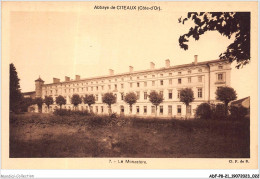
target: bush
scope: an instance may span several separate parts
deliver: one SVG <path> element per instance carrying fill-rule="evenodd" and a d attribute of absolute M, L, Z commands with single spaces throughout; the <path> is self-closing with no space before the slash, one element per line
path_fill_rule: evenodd
<path fill-rule="evenodd" d="M 231 115 L 230 113 L 230 119 L 235 120 L 241 120 L 245 119 L 245 118 L 248 113 L 248 112 L 247 108 L 245 108 L 241 106 L 241 107 L 232 106 L 231 105 L 230 110 Z"/>
<path fill-rule="evenodd" d="M 70 110 L 64 109 L 57 109 L 54 111 L 54 115 L 63 116 L 79 115 L 83 115 L 81 116 L 85 115 L 89 115 L 91 114 L 87 111 L 73 111 L 69 109 Z"/>
<path fill-rule="evenodd" d="M 212 104 L 211 107 L 212 119 L 217 120 L 225 120 L 227 116 L 226 117 L 225 105 L 223 104 Z"/>
<path fill-rule="evenodd" d="M 203 103 L 201 104 L 197 107 L 195 117 L 201 119 L 210 119 L 211 117 L 211 108 L 210 104 L 206 103 Z"/>

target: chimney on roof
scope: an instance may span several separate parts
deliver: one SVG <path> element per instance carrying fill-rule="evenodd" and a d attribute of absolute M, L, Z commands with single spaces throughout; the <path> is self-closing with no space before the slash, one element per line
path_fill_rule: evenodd
<path fill-rule="evenodd" d="M 133 66 L 129 66 L 129 72 L 132 73 L 133 71 Z"/>
<path fill-rule="evenodd" d="M 165 67 L 168 68 L 170 67 L 170 61 L 171 60 L 167 59 L 165 61 Z"/>
<path fill-rule="evenodd" d="M 114 75 L 114 70 L 110 69 L 109 70 L 109 75 Z"/>
<path fill-rule="evenodd" d="M 150 62 L 150 69 L 154 69 L 155 68 L 155 64 L 152 62 Z"/>
<path fill-rule="evenodd" d="M 65 82 L 70 81 L 70 77 L 65 76 L 65 81 L 67 81 Z"/>
<path fill-rule="evenodd" d="M 53 83 L 59 83 L 60 81 L 61 80 L 57 78 L 53 78 Z"/>
<path fill-rule="evenodd" d="M 75 75 L 75 80 L 80 80 L 80 75 Z"/>
<path fill-rule="evenodd" d="M 194 55 L 194 64 L 196 65 L 198 61 L 198 55 Z"/>

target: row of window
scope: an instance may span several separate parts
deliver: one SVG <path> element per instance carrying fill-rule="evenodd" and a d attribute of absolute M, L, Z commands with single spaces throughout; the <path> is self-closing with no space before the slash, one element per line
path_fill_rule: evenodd
<path fill-rule="evenodd" d="M 98 81 L 92 82 L 94 81 L 90 82 L 91 85 L 100 83 Z M 72 86 L 79 86 L 80 83 L 73 83 Z M 219 64 L 218 69 L 223 69 L 223 67 L 224 66 L 220 65 Z M 189 84 L 191 82 L 191 78 L 189 76 L 188 80 Z M 191 74 L 192 71 L 190 70 L 188 70 L 188 74 Z M 162 77 L 165 75 L 162 73 L 161 72 L 160 77 Z M 133 77 L 131 76 L 128 78 L 131 80 L 133 80 Z M 66 87 L 70 87 L 71 85 L 69 84 L 67 85 L 64 86 Z M 198 72 L 202 72 L 202 69 L 198 69 Z M 181 75 L 182 73 L 183 72 L 178 72 L 178 75 Z M 168 76 L 172 76 L 172 73 L 169 73 Z M 137 75 L 136 79 L 140 79 L 139 75 L 138 77 Z M 197 77 L 199 78 L 198 81 L 201 82 L 200 78 L 202 77 Z M 116 82 L 119 80 L 116 78 L 114 80 Z M 112 80 L 108 80 L 109 84 L 110 82 L 111 84 Z M 144 78 L 145 80 L 147 77 L 147 75 L 145 75 Z M 155 75 L 152 75 L 152 78 L 155 78 Z M 121 81 L 124 81 L 124 78 L 121 78 Z M 102 80 L 101 83 L 104 83 L 104 80 Z M 88 82 L 87 82 L 84 84 L 88 85 Z M 83 87 L 84 83 L 83 83 L 81 83 Z M 223 79 L 223 75 L 222 73 L 222 77 Z M 56 85 L 55 87 L 57 87 Z M 221 74 L 220 75 L 221 77 Z M 179 83 L 179 80 L 178 81 Z"/>
<path fill-rule="evenodd" d="M 92 87 L 80 88 L 66 89 L 64 89 L 64 93 L 71 92 L 79 92 L 79 91 L 81 88 L 81 92 L 83 92 L 85 88 L 87 92 L 88 90 L 88 88 L 90 88 L 90 91 L 94 91 L 94 89 L 98 91 L 99 90 L 99 86 L 93 87 L 92 85 Z M 50 94 L 54 93 L 52 92 L 55 91 L 57 95 L 58 92 L 57 89 L 55 90 L 50 90 Z M 199 76 L 198 78 L 198 82 L 202 82 L 202 76 Z M 114 90 L 117 90 L 118 89 L 118 85 L 116 83 L 114 86 Z M 178 84 L 182 84 L 182 80 L 180 77 L 178 80 Z M 163 86 L 164 84 L 164 80 L 160 80 L 160 85 Z M 188 77 L 188 83 L 191 83 L 191 77 Z M 169 79 L 169 85 L 172 85 L 172 79 Z M 138 87 L 140 87 L 140 83 L 142 82 L 137 82 L 136 85 Z M 146 86 L 147 88 L 147 82 L 143 82 L 145 88 Z M 134 87 L 133 86 L 133 83 L 128 83 L 130 84 L 130 88 Z M 152 81 L 152 86 L 155 86 L 155 81 Z M 121 89 L 124 89 L 124 84 L 121 84 Z M 111 85 L 108 85 L 108 89 L 111 90 Z M 104 86 L 100 86 L 102 91 L 103 89 L 104 91 Z M 222 78 L 221 74 L 219 74 L 219 78 Z M 47 90 L 46 93 L 47 95 Z"/>
<path fill-rule="evenodd" d="M 93 108 L 94 108 L 92 105 L 89 110 L 93 111 L 93 112 L 99 113 L 101 113 L 99 112 L 104 113 L 104 106 L 95 106 L 95 107 L 95 111 L 92 110 L 94 110 Z M 181 115 L 182 111 L 182 107 L 181 105 L 177 105 L 177 115 Z M 172 105 L 168 105 L 168 114 L 171 115 L 173 111 L 173 109 Z M 164 113 L 164 106 L 160 105 L 162 106 L 159 106 L 159 113 L 162 114 Z M 136 114 L 141 114 L 141 110 L 140 106 L 136 106 Z M 147 106 L 143 106 L 143 111 L 142 109 L 143 114 L 147 114 L 148 108 Z M 155 106 L 151 106 L 151 114 L 155 114 L 156 110 L 156 108 Z M 191 114 L 191 106 L 189 106 L 191 105 L 187 106 L 187 114 Z M 120 112 L 123 113 L 125 112 L 124 106 L 120 106 Z M 73 109 L 70 106 L 66 107 L 66 106 L 63 108 L 68 109 Z M 85 107 L 81 106 L 81 110 L 84 110 L 84 108 Z M 88 109 L 87 105 L 86 108 L 87 109 Z"/>
<path fill-rule="evenodd" d="M 202 88 L 197 88 L 197 98 L 202 98 L 203 96 Z M 173 99 L 173 90 L 168 90 L 168 99 Z M 143 98 L 144 100 L 148 100 L 148 93 L 146 92 L 143 93 Z M 140 100 L 140 92 L 138 91 L 136 92 L 137 98 L 137 100 Z M 124 95 L 125 97 L 124 93 L 120 93 L 120 99 L 123 100 L 124 100 Z M 177 98 L 180 99 L 180 91 L 182 90 L 178 90 L 177 93 Z M 97 94 L 95 95 L 93 96 L 95 96 L 95 100 L 98 101 L 99 99 L 99 95 Z M 164 96 L 163 91 L 159 91 L 159 92 L 163 97 L 163 94 Z M 117 101 L 117 94 L 114 94 L 116 98 Z M 102 93 L 101 96 L 101 100 L 103 96 L 103 95 Z M 81 95 L 82 98 L 85 96 Z M 63 97 L 66 98 L 66 96 Z M 69 98 L 71 97 L 70 95 Z"/>

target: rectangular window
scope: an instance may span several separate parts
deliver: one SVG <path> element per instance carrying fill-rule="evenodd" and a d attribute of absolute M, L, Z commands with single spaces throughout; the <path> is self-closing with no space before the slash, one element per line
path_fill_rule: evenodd
<path fill-rule="evenodd" d="M 160 85 L 163 85 L 163 80 L 160 80 Z"/>
<path fill-rule="evenodd" d="M 95 96 L 96 99 L 94 100 L 98 101 L 98 95 Z"/>
<path fill-rule="evenodd" d="M 168 114 L 171 115 L 172 115 L 172 105 L 168 105 Z"/>
<path fill-rule="evenodd" d="M 177 105 L 177 114 L 180 115 L 181 115 L 181 105 Z"/>
<path fill-rule="evenodd" d="M 124 93 L 121 93 L 121 100 L 124 100 Z"/>
<path fill-rule="evenodd" d="M 144 106 L 144 114 L 147 114 L 147 106 Z"/>
<path fill-rule="evenodd" d="M 172 85 L 172 79 L 169 79 L 169 85 Z"/>
<path fill-rule="evenodd" d="M 181 78 L 178 79 L 178 84 L 181 84 L 182 80 L 181 82 Z"/>
<path fill-rule="evenodd" d="M 138 81 L 137 83 L 137 87 L 140 87 L 140 83 Z"/>
<path fill-rule="evenodd" d="M 137 100 L 141 99 L 140 98 L 140 92 L 138 92 L 140 91 L 136 92 L 137 96 Z"/>
<path fill-rule="evenodd" d="M 191 83 L 191 77 L 188 77 L 188 83 Z"/>
<path fill-rule="evenodd" d="M 178 72 L 178 75 L 181 75 L 182 73 L 183 72 Z"/>
<path fill-rule="evenodd" d="M 202 88 L 198 88 L 198 98 L 202 98 Z"/>
<path fill-rule="evenodd" d="M 101 107 L 101 113 L 105 112 L 104 111 L 104 109 L 102 105 Z"/>
<path fill-rule="evenodd" d="M 144 100 L 147 100 L 147 92 L 144 92 Z"/>
<path fill-rule="evenodd" d="M 98 113 L 98 106 L 96 106 L 96 113 Z"/>
<path fill-rule="evenodd" d="M 202 76 L 198 76 L 198 82 L 202 82 Z"/>
<path fill-rule="evenodd" d="M 102 86 L 102 90 L 104 90 L 104 86 Z"/>
<path fill-rule="evenodd" d="M 223 81 L 223 75 L 224 74 L 220 73 L 216 75 L 218 76 L 217 77 L 218 81 Z"/>
<path fill-rule="evenodd" d="M 117 88 L 117 84 L 115 84 L 115 91 Z"/>
<path fill-rule="evenodd" d="M 191 115 L 191 105 L 188 105 L 186 109 L 187 111 L 186 110 L 187 114 L 187 115 Z"/>
<path fill-rule="evenodd" d="M 121 88 L 123 89 L 124 88 L 124 84 L 121 84 Z"/>
<path fill-rule="evenodd" d="M 159 93 L 162 97 L 163 95 L 163 91 L 160 91 Z"/>
<path fill-rule="evenodd" d="M 178 90 L 177 94 L 177 98 L 180 99 L 180 91 L 182 90 Z"/>
<path fill-rule="evenodd" d="M 147 82 L 144 82 L 144 87 L 147 87 Z"/>
<path fill-rule="evenodd" d="M 151 109 L 151 113 L 154 114 L 155 114 L 155 106 L 152 106 Z"/>
<path fill-rule="evenodd" d="M 139 110 L 139 106 L 136 106 L 136 112 L 138 115 L 140 111 Z"/>
<path fill-rule="evenodd" d="M 163 106 L 160 106 L 160 114 L 163 114 Z"/>
<path fill-rule="evenodd" d="M 155 81 L 152 81 L 152 86 L 155 86 Z"/>
<path fill-rule="evenodd" d="M 223 69 L 223 66 L 218 66 L 218 69 Z"/>
<path fill-rule="evenodd" d="M 172 90 L 169 90 L 168 94 L 168 98 L 171 99 L 172 99 Z"/>
<path fill-rule="evenodd" d="M 169 76 L 172 76 L 172 73 L 169 73 Z"/>

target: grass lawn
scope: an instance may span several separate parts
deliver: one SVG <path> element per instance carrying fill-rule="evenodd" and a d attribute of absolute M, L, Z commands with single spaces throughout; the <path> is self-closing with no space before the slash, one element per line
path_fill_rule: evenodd
<path fill-rule="evenodd" d="M 15 158 L 39 158 L 43 157 L 48 158 L 53 157 L 57 158 L 72 157 L 111 157 L 166 158 L 250 158 L 250 139 L 249 120 L 239 121 L 230 121 L 182 120 L 138 119 L 127 117 L 115 119 L 110 119 L 109 117 L 91 116 L 56 116 L 49 114 L 31 114 L 30 113 L 17 115 L 11 113 L 10 120 L 10 157 Z"/>

